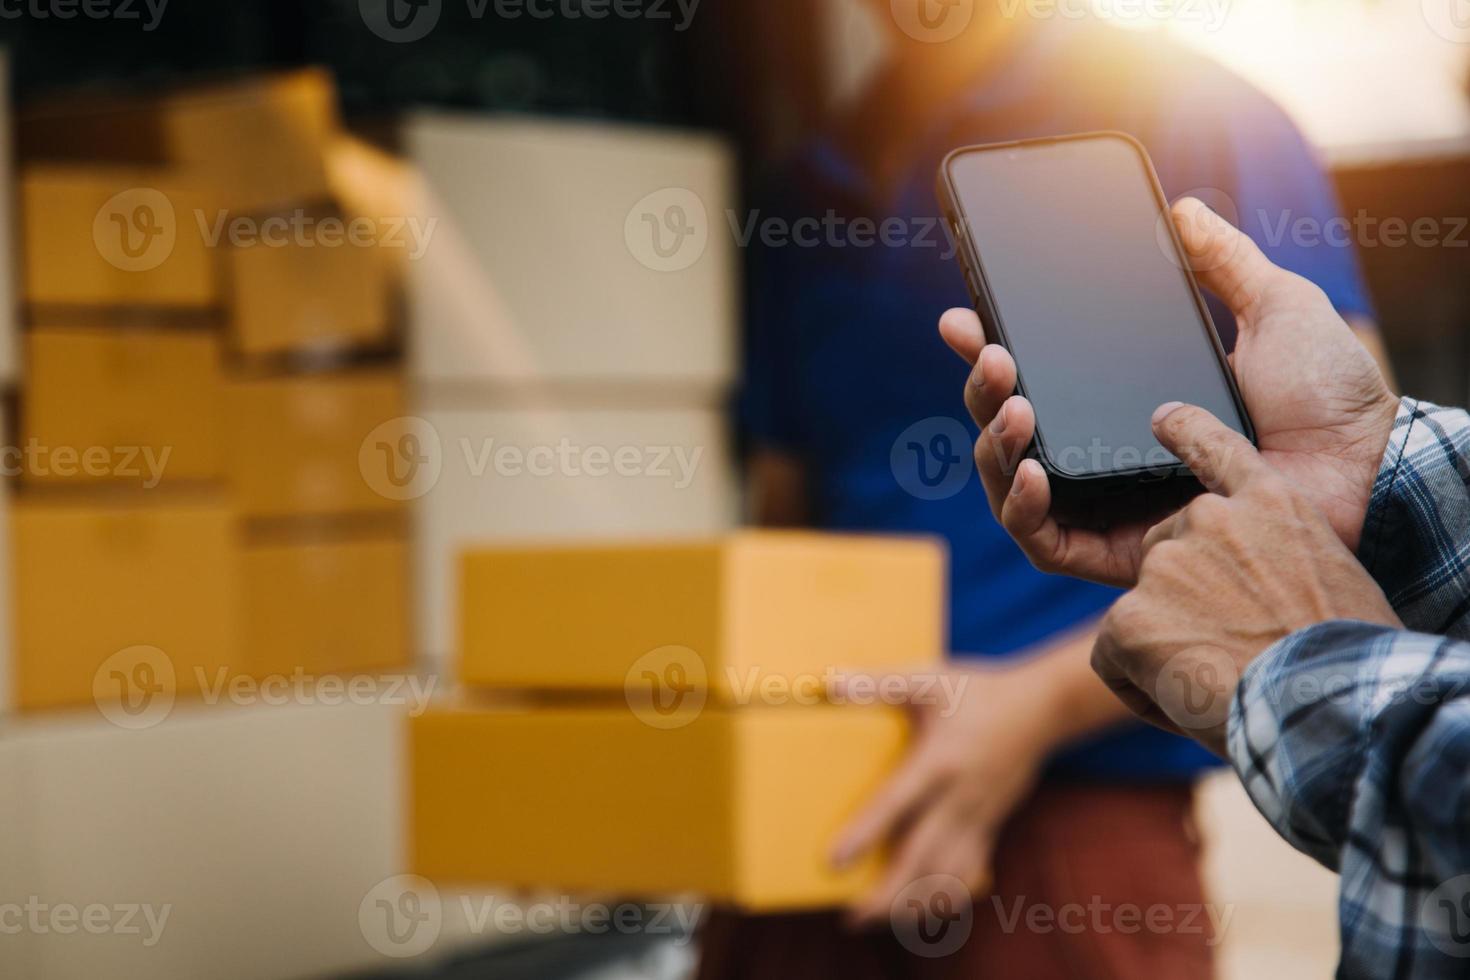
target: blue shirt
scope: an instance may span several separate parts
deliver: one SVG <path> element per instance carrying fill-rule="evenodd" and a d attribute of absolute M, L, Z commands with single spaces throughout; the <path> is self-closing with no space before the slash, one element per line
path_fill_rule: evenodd
<path fill-rule="evenodd" d="M 1004 657 L 1099 616 L 1117 595 L 1114 590 L 1036 571 L 989 514 L 969 457 L 976 431 L 960 399 L 968 369 L 937 337 L 938 313 L 970 302 L 937 213 L 932 184 L 942 155 L 960 145 L 1106 129 L 1129 131 L 1146 143 L 1170 199 L 1192 191 L 1220 210 L 1234 203 L 1239 223 L 1275 262 L 1320 284 L 1343 314 L 1371 315 L 1354 254 L 1336 236 L 1300 237 L 1289 232 L 1300 218 L 1324 224 L 1340 216 L 1332 188 L 1299 132 L 1267 97 L 1213 62 L 1154 38 L 1105 27 L 1064 23 L 1026 31 L 978 83 L 935 110 L 893 193 L 880 199 L 865 174 L 834 137 L 817 137 L 775 175 L 753 223 L 746 374 L 740 415 L 749 442 L 794 454 L 806 463 L 815 525 L 836 530 L 934 534 L 947 540 L 952 555 L 950 646 L 959 655 Z M 1110 779 L 1185 779 L 1216 760 L 1196 744 L 1144 726 L 1127 726 L 1063 753 L 1052 765 L 1056 775 Z M 1233 339 L 1233 320 L 1216 312 L 1227 346 Z"/>

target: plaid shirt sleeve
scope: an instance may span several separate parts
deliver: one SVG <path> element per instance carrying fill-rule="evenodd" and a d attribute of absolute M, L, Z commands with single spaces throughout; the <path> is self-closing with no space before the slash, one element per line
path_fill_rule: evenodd
<path fill-rule="evenodd" d="M 1470 977 L 1470 652 L 1467 598 L 1470 594 L 1470 415 L 1405 399 L 1373 491 L 1360 556 L 1412 632 L 1359 622 L 1329 621 L 1291 635 L 1264 652 L 1245 672 L 1232 709 L 1228 737 L 1231 760 L 1257 807 L 1290 843 L 1341 874 L 1342 959 L 1340 977 Z"/>

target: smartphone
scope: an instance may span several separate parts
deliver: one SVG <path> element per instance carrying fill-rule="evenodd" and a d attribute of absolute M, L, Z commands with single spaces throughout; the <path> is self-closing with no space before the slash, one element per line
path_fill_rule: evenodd
<path fill-rule="evenodd" d="M 1163 402 L 1180 401 L 1201 406 L 1254 442 L 1253 430 L 1223 348 L 1168 210 L 1169 205 L 1144 146 L 1126 133 L 1102 132 L 955 149 L 943 159 L 936 188 L 987 342 L 1007 348 L 1017 364 L 1019 392 L 1033 403 L 1037 425 L 1031 453 L 1045 468 L 1057 500 L 1085 502 L 1100 497 L 1143 492 L 1159 498 L 1199 491 L 1187 469 L 1153 437 L 1150 416 Z"/>

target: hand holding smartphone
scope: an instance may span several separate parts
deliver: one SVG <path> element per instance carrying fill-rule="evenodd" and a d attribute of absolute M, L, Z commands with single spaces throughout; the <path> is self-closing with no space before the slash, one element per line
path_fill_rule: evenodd
<path fill-rule="evenodd" d="M 1187 469 L 1154 438 L 1150 419 L 1159 405 L 1176 400 L 1203 407 L 1254 443 L 1254 431 L 1170 215 L 1168 204 L 1143 145 L 1123 133 L 1098 133 L 956 149 L 944 159 L 938 179 L 938 195 L 955 237 L 969 290 L 988 342 L 1008 349 L 1017 367 L 1017 391 L 1030 401 L 1037 417 L 1032 453 L 1045 470 L 1059 505 L 1092 507 L 1101 497 L 1119 498 L 1117 503 L 1178 502 L 1199 488 Z"/>

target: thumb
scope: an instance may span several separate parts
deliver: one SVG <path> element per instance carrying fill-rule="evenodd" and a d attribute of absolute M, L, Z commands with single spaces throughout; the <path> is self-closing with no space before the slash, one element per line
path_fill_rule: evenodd
<path fill-rule="evenodd" d="M 1201 285 L 1222 299 L 1237 317 L 1247 316 L 1274 277 L 1283 272 L 1270 261 L 1251 239 L 1198 199 L 1186 197 L 1173 204 L 1172 216 L 1191 267 Z"/>
<path fill-rule="evenodd" d="M 1154 432 L 1160 443 L 1182 461 L 1208 490 L 1228 496 L 1238 492 L 1254 477 L 1269 469 L 1250 441 L 1202 408 L 1171 401 L 1154 412 L 1152 423 Z"/>

